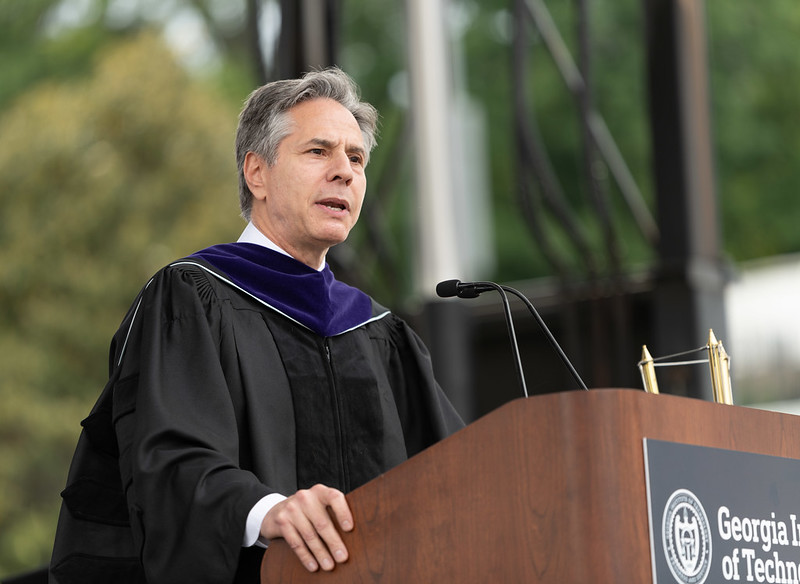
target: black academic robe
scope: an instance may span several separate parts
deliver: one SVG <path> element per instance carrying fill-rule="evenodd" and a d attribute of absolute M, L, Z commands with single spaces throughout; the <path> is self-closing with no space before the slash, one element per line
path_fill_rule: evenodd
<path fill-rule="evenodd" d="M 241 548 L 247 513 L 260 498 L 274 491 L 288 495 L 314 481 L 316 470 L 301 470 L 317 453 L 302 440 L 327 436 L 319 428 L 333 429 L 328 446 L 338 458 L 333 466 L 323 465 L 321 476 L 345 492 L 396 465 L 461 427 L 462 422 L 434 380 L 427 349 L 404 321 L 372 302 L 373 320 L 339 335 L 322 337 L 235 287 L 208 263 L 194 257 L 161 270 L 140 294 L 111 342 L 109 382 L 86 421 L 68 477 L 51 565 L 51 583 L 144 582 L 155 584 L 257 582 L 262 548 Z M 335 409 L 318 428 L 313 423 L 316 405 L 303 406 L 316 389 L 329 396 L 324 409 Z M 361 434 L 360 412 L 367 412 L 372 421 Z"/>

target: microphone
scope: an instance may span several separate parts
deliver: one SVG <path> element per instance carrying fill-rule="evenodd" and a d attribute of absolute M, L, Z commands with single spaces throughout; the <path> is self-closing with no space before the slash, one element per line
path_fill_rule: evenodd
<path fill-rule="evenodd" d="M 499 289 L 499 285 L 489 282 L 464 283 L 459 280 L 454 280 L 441 281 L 436 287 L 436 291 L 437 295 L 443 298 L 447 298 L 457 296 L 461 298 L 476 298 L 483 292 Z"/>
<path fill-rule="evenodd" d="M 497 290 L 503 299 L 507 323 L 510 335 L 514 334 L 506 292 L 513 294 L 522 300 L 535 319 L 540 328 L 580 388 L 588 390 L 586 385 L 534 306 L 526 296 L 514 288 L 489 282 L 482 282 L 464 283 L 458 280 L 448 280 L 439 283 L 436 288 L 437 294 L 441 297 L 448 297 L 457 296 L 461 298 L 474 298 L 486 291 Z M 524 376 L 518 350 L 515 334 L 512 343 L 519 368 L 518 375 Z M 527 398 L 527 390 L 524 386 L 524 377 L 523 379 L 523 388 Z"/>

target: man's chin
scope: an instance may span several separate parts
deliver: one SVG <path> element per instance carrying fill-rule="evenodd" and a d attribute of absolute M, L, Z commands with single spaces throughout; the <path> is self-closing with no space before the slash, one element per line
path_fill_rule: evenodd
<path fill-rule="evenodd" d="M 329 229 L 319 234 L 318 239 L 319 242 L 329 248 L 333 247 L 345 241 L 349 235 L 350 231 L 350 228 L 345 228 L 342 226 L 338 226 L 334 229 Z"/>

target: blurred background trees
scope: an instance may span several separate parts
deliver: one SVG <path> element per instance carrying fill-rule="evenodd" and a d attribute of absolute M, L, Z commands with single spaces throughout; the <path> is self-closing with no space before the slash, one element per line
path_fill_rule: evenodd
<path fill-rule="evenodd" d="M 233 141 L 236 117 L 245 97 L 274 66 L 274 45 L 280 27 L 276 0 L 0 0 L 0 493 L 0 577 L 47 563 L 67 467 L 83 419 L 105 382 L 107 343 L 139 288 L 161 265 L 211 243 L 234 240 L 244 224 L 238 217 Z M 800 251 L 799 206 L 800 166 L 794 164 L 800 140 L 800 118 L 794 114 L 800 94 L 800 54 L 794 45 L 800 28 L 800 5 L 792 0 L 773 0 L 768 4 L 707 2 L 714 134 L 725 249 L 733 262 Z M 413 158 L 409 152 L 407 52 L 403 3 L 390 0 L 341 0 L 340 65 L 353 75 L 382 114 L 381 144 L 373 156 L 365 217 L 337 259 L 345 266 L 359 264 L 355 282 L 400 311 L 411 304 Z M 457 83 L 473 101 L 482 122 L 491 229 L 493 269 L 484 277 L 504 281 L 549 276 L 552 271 L 523 221 L 516 198 L 511 83 L 511 3 L 505 0 L 453 0 L 451 18 Z M 591 2 L 593 77 L 596 102 L 648 203 L 653 196 L 640 2 L 629 0 Z M 581 183 L 575 106 L 539 37 L 531 35 L 531 109 L 583 232 L 594 245 L 602 239 Z M 653 254 L 618 201 L 613 215 L 620 232 L 622 263 L 628 270 L 647 266 Z M 576 14 L 571 2 L 547 3 L 569 46 L 576 53 Z M 579 274 L 583 260 L 567 236 L 546 222 L 570 269 Z M 252 28 L 255 14 L 260 14 L 260 51 Z"/>
<path fill-rule="evenodd" d="M 136 292 L 160 266 L 215 241 L 233 240 L 240 226 L 232 146 L 238 109 L 206 84 L 193 78 L 183 70 L 158 34 L 145 31 L 102 42 L 66 75 L 74 56 L 101 35 L 82 30 L 71 34 L 73 44 L 62 38 L 40 40 L 41 46 L 30 48 L 60 65 L 49 65 L 59 72 L 37 78 L 15 75 L 20 84 L 14 96 L 7 85 L 0 126 L 0 452 L 0 576 L 46 562 L 65 473 L 87 407 L 105 383 L 108 342 Z"/>

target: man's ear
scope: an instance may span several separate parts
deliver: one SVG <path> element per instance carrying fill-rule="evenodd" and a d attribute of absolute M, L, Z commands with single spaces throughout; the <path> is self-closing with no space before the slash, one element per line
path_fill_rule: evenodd
<path fill-rule="evenodd" d="M 246 154 L 243 166 L 243 175 L 248 186 L 253 195 L 257 200 L 265 197 L 265 179 L 264 174 L 268 167 L 266 161 L 259 155 L 251 151 Z"/>

